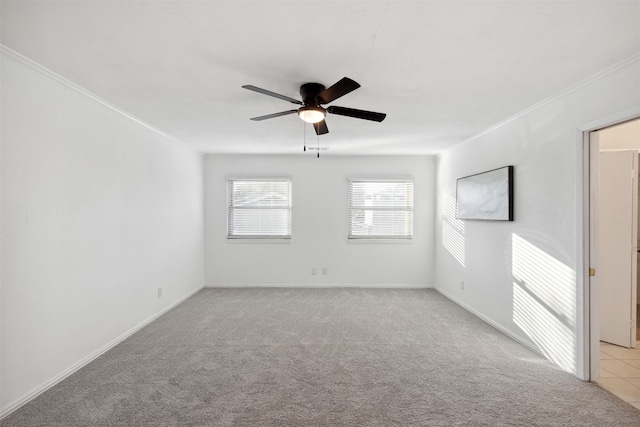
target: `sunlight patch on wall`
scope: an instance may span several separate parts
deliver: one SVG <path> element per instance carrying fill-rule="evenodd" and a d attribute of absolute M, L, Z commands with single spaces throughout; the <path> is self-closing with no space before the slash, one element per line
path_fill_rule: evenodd
<path fill-rule="evenodd" d="M 456 199 L 444 192 L 442 194 L 442 244 L 464 268 L 465 264 L 465 250 L 464 227 L 464 221 L 456 219 Z"/>
<path fill-rule="evenodd" d="M 512 234 L 512 273 L 514 278 L 513 287 L 513 322 L 521 328 L 538 347 L 547 358 L 569 372 L 575 372 L 576 364 L 575 356 L 576 346 L 575 328 L 576 318 L 576 284 L 575 271 L 518 235 Z"/>

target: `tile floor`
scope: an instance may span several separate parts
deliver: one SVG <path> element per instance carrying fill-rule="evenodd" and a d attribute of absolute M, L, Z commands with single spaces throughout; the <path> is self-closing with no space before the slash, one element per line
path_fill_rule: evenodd
<path fill-rule="evenodd" d="M 640 409 L 640 341 L 636 348 L 629 349 L 606 343 L 601 341 L 600 346 L 600 377 L 598 380 L 598 384 L 627 402 Z"/>
<path fill-rule="evenodd" d="M 640 409 L 640 304 L 637 304 L 636 348 L 628 349 L 600 341 L 600 377 L 597 382 L 601 386 L 625 401 Z"/>

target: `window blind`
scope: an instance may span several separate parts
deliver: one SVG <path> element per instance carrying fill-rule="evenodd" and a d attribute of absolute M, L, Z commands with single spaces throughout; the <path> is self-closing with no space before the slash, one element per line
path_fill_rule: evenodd
<path fill-rule="evenodd" d="M 412 237 L 413 213 L 413 181 L 407 180 L 397 181 L 349 180 L 349 198 L 350 216 L 349 239 L 399 239 Z"/>
<path fill-rule="evenodd" d="M 267 180 L 255 179 L 228 179 L 228 211 L 227 238 L 291 238 L 291 179 L 271 179 Z"/>

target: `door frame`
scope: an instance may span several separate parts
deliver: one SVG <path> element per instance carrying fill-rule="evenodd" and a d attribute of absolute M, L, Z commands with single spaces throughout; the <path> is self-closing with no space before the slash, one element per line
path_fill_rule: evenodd
<path fill-rule="evenodd" d="M 577 291 L 577 307 L 581 307 L 577 314 L 578 325 L 582 325 L 582 333 L 578 333 L 578 348 L 582 353 L 582 357 L 578 357 L 576 375 L 586 381 L 597 381 L 599 372 L 599 329 L 600 317 L 597 276 L 597 248 L 595 219 L 597 202 L 597 187 L 599 142 L 593 133 L 604 128 L 640 118 L 640 105 L 584 124 L 577 129 L 578 171 L 577 211 L 578 216 L 577 227 L 577 253 L 582 255 L 577 258 L 576 278 L 579 285 Z M 596 276 L 589 276 L 590 268 L 596 268 Z"/>

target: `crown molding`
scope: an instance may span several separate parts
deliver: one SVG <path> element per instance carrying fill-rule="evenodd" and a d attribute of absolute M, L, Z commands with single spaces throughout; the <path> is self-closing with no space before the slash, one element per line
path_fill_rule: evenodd
<path fill-rule="evenodd" d="M 572 93 L 601 79 L 621 69 L 640 61 L 640 52 L 614 64 L 587 78 L 561 91 L 556 94 L 537 103 L 517 113 L 462 141 L 455 145 L 463 144 L 470 142 L 504 126 L 536 110 L 563 98 Z"/>
<path fill-rule="evenodd" d="M 118 114 L 125 117 L 141 126 L 146 128 L 168 140 L 179 145 L 187 150 L 196 152 L 198 151 L 190 147 L 178 139 L 166 133 L 122 109 L 88 90 L 32 60 L 0 43 L 0 56 L 8 59 L 25 66 L 58 83 L 92 100 Z"/>

